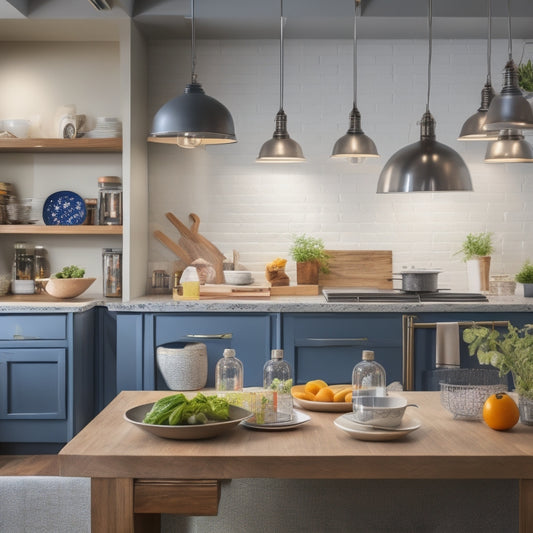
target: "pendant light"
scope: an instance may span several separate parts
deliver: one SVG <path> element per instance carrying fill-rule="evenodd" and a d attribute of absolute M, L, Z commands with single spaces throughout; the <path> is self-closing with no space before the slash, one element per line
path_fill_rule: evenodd
<path fill-rule="evenodd" d="M 511 11 L 510 0 L 507 1 L 508 12 L 508 60 L 505 66 L 504 75 L 504 85 L 500 94 L 493 99 L 489 107 L 484 127 L 487 130 L 524 129 L 533 129 L 533 110 L 527 99 L 523 96 L 518 84 L 518 75 L 517 68 L 512 58 L 511 15 Z"/>
<path fill-rule="evenodd" d="M 387 162 L 380 175 L 377 189 L 377 193 L 410 192 L 461 191 L 472 191 L 472 185 L 469 171 L 464 161 L 458 153 L 451 148 L 437 141 L 435 133 L 435 121 L 429 110 L 431 71 L 432 41 L 432 0 L 428 0 L 428 18 L 429 42 L 428 65 L 428 84 L 426 110 L 420 123 L 421 131 L 420 140 L 399 150 Z"/>
<path fill-rule="evenodd" d="M 533 146 L 526 141 L 521 130 L 506 129 L 500 131 L 497 141 L 490 142 L 487 147 L 485 162 L 490 163 L 533 163 Z"/>
<path fill-rule="evenodd" d="M 487 50 L 487 77 L 486 82 L 481 92 L 481 104 L 476 113 L 468 118 L 463 125 L 459 136 L 457 140 L 470 141 L 479 141 L 496 140 L 499 134 L 495 131 L 484 130 L 484 126 L 487 113 L 490 104 L 495 95 L 491 82 L 491 4 L 492 0 L 488 0 L 488 27 Z"/>
<path fill-rule="evenodd" d="M 284 28 L 283 5 L 283 0 L 280 0 L 280 107 L 275 120 L 276 127 L 272 138 L 263 144 L 256 162 L 263 163 L 284 163 L 301 162 L 306 161 L 299 143 L 290 138 L 287 129 L 287 117 L 284 111 L 283 106 L 284 74 Z"/>
<path fill-rule="evenodd" d="M 153 119 L 152 131 L 148 139 L 152 142 L 175 144 L 183 148 L 194 148 L 201 145 L 235 143 L 236 139 L 233 119 L 228 109 L 217 100 L 205 94 L 201 84 L 197 82 L 196 65 L 194 0 L 191 0 L 191 83 L 186 86 L 183 94 L 169 101 L 158 110 Z"/>
<path fill-rule="evenodd" d="M 349 158 L 353 162 L 360 162 L 364 158 L 373 157 L 371 158 L 379 157 L 375 144 L 369 137 L 365 135 L 361 128 L 361 116 L 357 106 L 357 15 L 361 0 L 355 0 L 354 32 L 353 33 L 353 107 L 349 115 L 350 125 L 346 134 L 337 140 L 334 146 L 331 157 L 334 158 Z"/>

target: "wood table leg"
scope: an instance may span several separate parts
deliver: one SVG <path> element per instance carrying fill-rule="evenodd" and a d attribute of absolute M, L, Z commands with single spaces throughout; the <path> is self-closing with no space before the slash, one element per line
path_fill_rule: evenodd
<path fill-rule="evenodd" d="M 531 533 L 533 530 L 533 479 L 522 479 L 519 483 L 519 533 Z"/>
<path fill-rule="evenodd" d="M 100 533 L 152 533 L 160 530 L 160 514 L 134 515 L 134 480 L 127 478 L 92 478 L 91 483 L 91 519 L 92 531 Z"/>

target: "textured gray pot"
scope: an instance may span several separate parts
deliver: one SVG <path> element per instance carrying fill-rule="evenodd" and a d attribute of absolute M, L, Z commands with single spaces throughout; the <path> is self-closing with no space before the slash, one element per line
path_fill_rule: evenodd
<path fill-rule="evenodd" d="M 533 283 L 527 283 L 523 284 L 524 293 L 524 297 L 533 297 Z"/>
<path fill-rule="evenodd" d="M 202 389 L 206 386 L 208 369 L 207 350 L 206 345 L 202 343 L 193 343 L 189 344 L 177 343 L 170 343 L 158 347 L 156 353 L 158 367 L 165 382 L 169 389 L 181 391 Z"/>

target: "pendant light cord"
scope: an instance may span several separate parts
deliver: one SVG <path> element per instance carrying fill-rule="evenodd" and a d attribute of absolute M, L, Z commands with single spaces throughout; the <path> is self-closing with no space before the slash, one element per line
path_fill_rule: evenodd
<path fill-rule="evenodd" d="M 360 0 L 355 0 L 355 14 L 354 18 L 353 41 L 353 107 L 356 108 L 357 106 L 357 22 L 358 8 L 360 4 Z"/>
<path fill-rule="evenodd" d="M 487 54 L 487 84 L 490 85 L 491 83 L 491 26 L 492 28 L 491 6 L 492 0 L 488 0 L 488 31 Z"/>
<path fill-rule="evenodd" d="M 284 29 L 283 6 L 283 0 L 280 0 L 280 110 L 283 110 L 283 100 L 284 78 Z"/>
<path fill-rule="evenodd" d="M 432 0 L 428 0 L 428 33 L 429 37 L 428 58 L 428 80 L 427 95 L 426 112 L 429 112 L 430 93 L 431 79 L 431 73 L 432 51 Z"/>
<path fill-rule="evenodd" d="M 511 29 L 511 0 L 508 0 L 507 4 L 508 12 L 508 52 L 509 60 L 513 59 L 512 58 L 512 41 L 511 34 L 512 36 Z"/>
<path fill-rule="evenodd" d="M 196 56 L 195 33 L 195 4 L 194 0 L 191 0 L 191 81 L 193 84 L 197 82 L 196 67 Z"/>

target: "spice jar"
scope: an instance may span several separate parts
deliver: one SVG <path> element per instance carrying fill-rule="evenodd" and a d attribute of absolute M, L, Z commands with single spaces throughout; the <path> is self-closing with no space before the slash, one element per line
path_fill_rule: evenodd
<path fill-rule="evenodd" d="M 86 211 L 86 217 L 82 224 L 85 225 L 93 225 L 97 224 L 97 204 L 98 200 L 95 198 L 85 198 L 84 200 Z"/>
<path fill-rule="evenodd" d="M 122 190 L 121 179 L 116 176 L 103 176 L 98 178 L 98 186 L 99 190 L 98 203 L 98 223 L 101 225 L 122 225 Z"/>
<path fill-rule="evenodd" d="M 103 291 L 104 297 L 121 297 L 122 273 L 122 249 L 114 248 L 104 248 L 102 253 L 103 263 Z"/>

